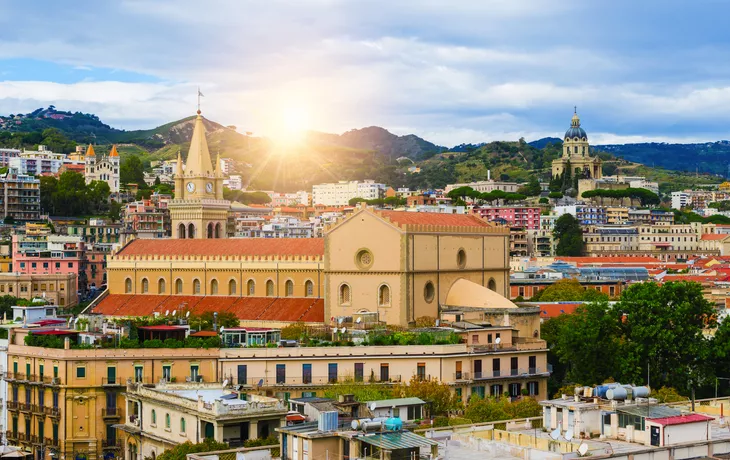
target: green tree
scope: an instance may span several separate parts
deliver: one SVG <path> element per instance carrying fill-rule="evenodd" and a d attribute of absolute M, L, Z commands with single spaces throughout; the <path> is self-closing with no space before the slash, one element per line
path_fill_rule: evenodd
<path fill-rule="evenodd" d="M 40 176 L 40 204 L 42 210 L 50 215 L 56 215 L 54 203 L 54 199 L 58 186 L 58 179 L 53 176 Z"/>
<path fill-rule="evenodd" d="M 70 171 L 66 171 L 60 175 L 55 194 L 53 196 L 53 208 L 58 215 L 65 216 L 70 216 L 87 215 L 89 208 L 89 203 L 87 199 L 87 189 L 84 176 L 78 173 Z"/>
<path fill-rule="evenodd" d="M 109 207 L 109 211 L 108 215 L 110 219 L 114 222 L 120 221 L 121 217 L 122 205 L 115 200 L 111 200 Z"/>
<path fill-rule="evenodd" d="M 650 368 L 651 381 L 655 386 L 670 385 L 685 390 L 706 384 L 713 376 L 710 339 L 706 338 L 704 330 L 715 326 L 715 308 L 704 296 L 700 283 L 680 282 L 669 282 L 662 285 L 652 282 L 632 284 L 622 295 L 621 300 L 612 309 L 622 336 L 622 347 L 617 350 L 622 356 L 620 371 L 624 380 L 641 383 L 646 379 L 647 364 Z"/>
<path fill-rule="evenodd" d="M 142 162 L 137 155 L 130 155 L 123 159 L 120 166 L 120 180 L 121 184 L 136 184 L 141 188 L 146 186 L 144 179 L 144 167 Z"/>
<path fill-rule="evenodd" d="M 556 255 L 561 256 L 579 256 L 583 255 L 584 246 L 582 230 L 579 223 L 576 218 L 571 215 L 566 213 L 557 219 L 553 233 L 558 242 L 556 249 Z"/>
<path fill-rule="evenodd" d="M 570 278 L 557 281 L 550 286 L 543 290 L 539 291 L 539 299 L 531 299 L 534 301 L 548 302 L 569 301 L 592 301 L 609 300 L 606 295 L 593 289 L 587 289 L 582 286 L 578 280 Z"/>
<path fill-rule="evenodd" d="M 528 183 L 518 189 L 518 193 L 522 194 L 526 196 L 538 196 L 542 193 L 542 188 L 539 182 L 537 177 L 531 176 Z"/>
<path fill-rule="evenodd" d="M 349 206 L 355 206 L 359 203 L 363 202 L 367 202 L 367 200 L 363 198 L 359 197 L 354 197 L 349 200 L 348 203 Z"/>
<path fill-rule="evenodd" d="M 106 181 L 92 181 L 87 187 L 87 198 L 94 213 L 101 213 L 107 210 L 109 206 L 109 197 L 111 193 L 109 185 Z"/>
<path fill-rule="evenodd" d="M 228 444 L 215 441 L 213 438 L 207 438 L 202 442 L 195 444 L 189 441 L 177 445 L 171 448 L 167 449 L 156 457 L 159 460 L 187 460 L 187 454 L 225 450 L 229 448 Z M 146 457 L 145 460 L 152 459 Z"/>
<path fill-rule="evenodd" d="M 416 397 L 428 402 L 431 412 L 429 416 L 447 415 L 453 411 L 462 409 L 462 400 L 453 393 L 448 385 L 435 379 L 420 379 L 414 375 L 407 384 L 402 383 L 392 390 L 394 397 Z"/>

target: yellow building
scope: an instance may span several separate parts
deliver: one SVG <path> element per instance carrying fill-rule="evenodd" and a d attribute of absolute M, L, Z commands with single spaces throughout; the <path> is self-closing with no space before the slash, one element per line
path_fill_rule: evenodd
<path fill-rule="evenodd" d="M 557 177 L 564 173 L 569 164 L 570 166 L 572 175 L 580 173 L 584 178 L 599 179 L 602 177 L 602 160 L 590 156 L 590 149 L 586 132 L 580 125 L 580 120 L 576 112 L 571 119 L 571 127 L 566 131 L 563 142 L 563 153 L 561 158 L 552 161 L 552 176 Z"/>
<path fill-rule="evenodd" d="M 119 458 L 122 451 L 122 444 L 113 425 L 123 422 L 125 414 L 123 392 L 129 379 L 149 384 L 159 381 L 164 374 L 183 382 L 192 374 L 204 376 L 206 381 L 219 381 L 216 365 L 219 351 L 215 349 L 166 349 L 163 354 L 157 349 L 58 349 L 23 346 L 23 338 L 28 332 L 21 330 L 13 334 L 8 350 L 8 368 L 5 379 L 8 384 L 8 402 L 7 438 L 9 443 L 18 445 L 42 460 L 54 452 L 58 458 L 93 460 L 103 458 Z"/>

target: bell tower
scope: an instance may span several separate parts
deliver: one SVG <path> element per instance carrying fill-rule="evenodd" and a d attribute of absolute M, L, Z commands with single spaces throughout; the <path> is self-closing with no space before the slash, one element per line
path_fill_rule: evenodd
<path fill-rule="evenodd" d="M 173 238 L 217 239 L 227 237 L 227 224 L 230 202 L 223 199 L 223 176 L 220 169 L 220 162 L 213 166 L 205 134 L 205 128 L 200 108 L 193 122 L 194 126 L 189 151 L 183 169 L 182 154 L 178 153 L 175 176 L 175 197 L 168 205 L 171 217 Z"/>

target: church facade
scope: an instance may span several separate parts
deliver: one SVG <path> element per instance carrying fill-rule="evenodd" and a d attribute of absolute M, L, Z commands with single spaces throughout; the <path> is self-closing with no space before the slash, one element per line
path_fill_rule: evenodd
<path fill-rule="evenodd" d="M 563 148 L 562 157 L 552 161 L 552 177 L 558 177 L 563 174 L 569 166 L 571 170 L 571 174 L 579 174 L 585 179 L 600 179 L 602 176 L 602 160 L 589 156 L 590 150 L 586 132 L 580 125 L 580 120 L 576 112 L 571 119 L 571 126 L 566 132 L 563 139 Z"/>
<path fill-rule="evenodd" d="M 85 168 L 84 173 L 85 181 L 87 185 L 94 181 L 104 181 L 109 185 L 110 191 L 113 195 L 119 193 L 120 187 L 119 181 L 120 179 L 120 157 L 114 144 L 108 156 L 97 158 L 93 145 L 89 145 L 85 155 Z"/>

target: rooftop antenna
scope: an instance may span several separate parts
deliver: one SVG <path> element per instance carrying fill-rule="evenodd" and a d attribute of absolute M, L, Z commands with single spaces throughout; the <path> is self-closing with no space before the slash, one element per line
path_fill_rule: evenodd
<path fill-rule="evenodd" d="M 200 89 L 198 86 L 197 93 L 197 113 L 200 114 L 201 114 L 201 109 L 200 98 L 204 96 L 200 90 Z"/>

